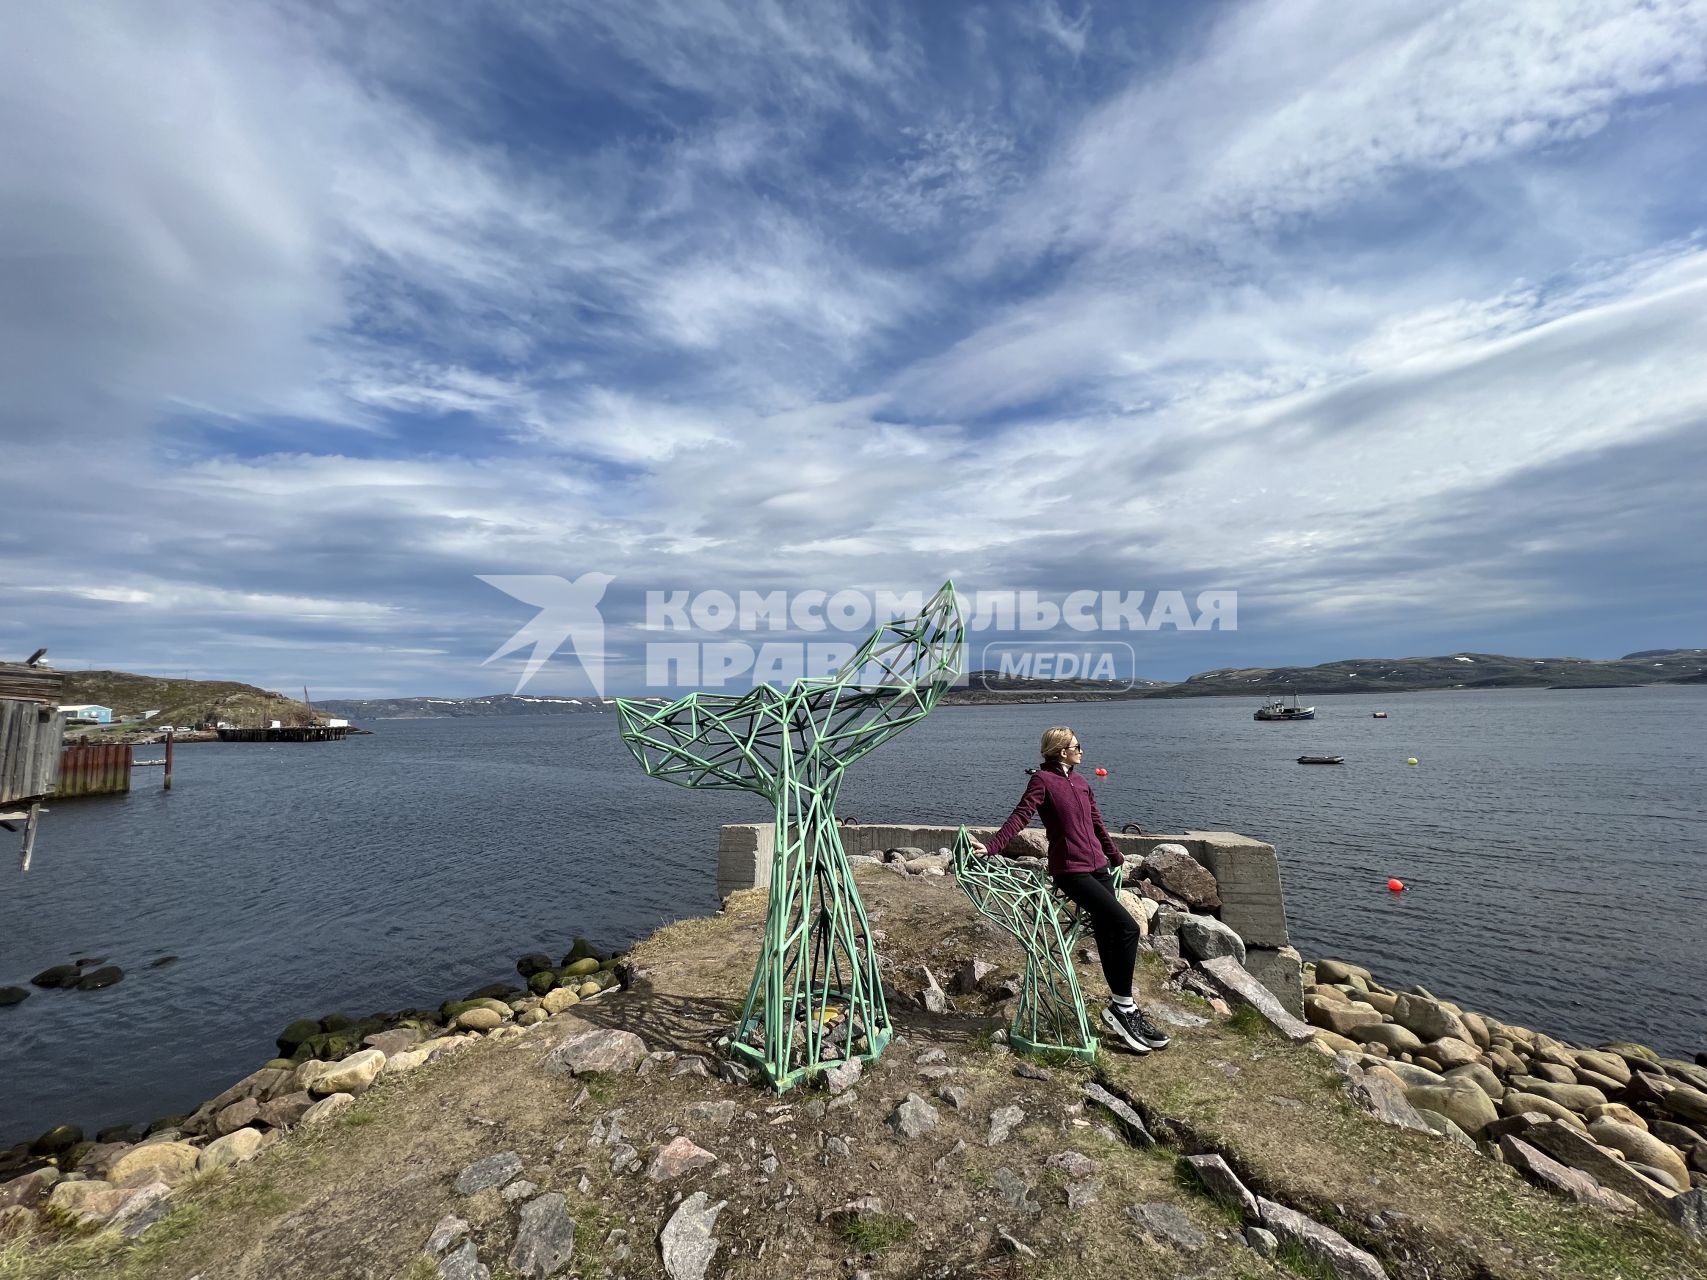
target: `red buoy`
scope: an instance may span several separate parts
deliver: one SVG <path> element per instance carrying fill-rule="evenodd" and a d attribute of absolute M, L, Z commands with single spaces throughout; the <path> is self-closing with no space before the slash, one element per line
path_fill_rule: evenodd
<path fill-rule="evenodd" d="M 1108 772 L 1105 768 L 1098 767 L 1100 768 L 1095 769 L 1095 776 L 1099 777 L 1106 777 Z"/>
<path fill-rule="evenodd" d="M 1387 882 L 1387 888 L 1392 892 L 1396 893 L 1404 891 L 1406 887 L 1402 881 L 1396 878 L 1390 878 Z"/>

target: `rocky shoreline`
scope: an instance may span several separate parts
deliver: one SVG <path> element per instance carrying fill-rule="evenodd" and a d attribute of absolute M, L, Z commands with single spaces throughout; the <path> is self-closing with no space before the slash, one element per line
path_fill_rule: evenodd
<path fill-rule="evenodd" d="M 1707 1066 L 1659 1055 L 1649 1047 L 1624 1040 L 1587 1048 L 1467 1010 L 1420 987 L 1395 992 L 1382 986 L 1367 969 L 1345 961 L 1326 959 L 1306 968 L 1304 1010 L 1319 1045 L 1342 1061 L 1352 1093 L 1380 1120 L 1402 1127 L 1424 1127 L 1455 1143 L 1516 1168 L 1532 1181 L 1578 1200 L 1623 1214 L 1650 1208 L 1699 1236 L 1707 1234 Z"/>
<path fill-rule="evenodd" d="M 484 1037 L 507 1038 L 624 984 L 623 952 L 602 951 L 578 937 L 558 962 L 541 952 L 522 956 L 515 965 L 521 984 L 493 983 L 433 1009 L 413 1008 L 356 1019 L 339 1013 L 291 1022 L 276 1038 L 279 1055 L 189 1113 L 160 1117 L 145 1125 L 111 1126 L 88 1138 L 76 1124 L 59 1124 L 0 1153 L 0 1241 L 29 1236 L 45 1221 L 114 1229 L 133 1239 L 169 1212 L 173 1189 L 197 1176 L 250 1160 L 293 1129 L 316 1126 L 334 1117 L 381 1078 L 409 1072 Z M 80 986 L 78 974 L 92 961 L 51 968 L 31 981 L 43 986 Z"/>
<path fill-rule="evenodd" d="M 1245 943 L 1218 916 L 1216 878 L 1181 846 L 1163 844 L 1128 862 L 1126 896 L 1165 995 L 1199 1000 L 1204 1013 L 1158 1000 L 1156 1014 L 1188 1037 L 1252 1014 L 1292 1045 L 1311 1047 L 1333 1061 L 1344 1098 L 1384 1125 L 1474 1153 L 1575 1204 L 1623 1218 L 1658 1217 L 1698 1240 L 1707 1238 L 1707 1069 L 1626 1041 L 1586 1048 L 1476 1013 L 1419 988 L 1393 992 L 1356 964 L 1330 958 L 1303 965 L 1297 1001 L 1279 997 L 1245 970 Z M 714 1056 L 656 1051 L 632 1032 L 590 1029 L 576 1018 L 578 1006 L 646 980 L 625 959 L 578 938 L 559 961 L 537 952 L 516 961 L 517 983 L 496 983 L 434 1009 L 298 1020 L 280 1031 L 277 1056 L 189 1113 L 86 1136 L 64 1124 L 0 1154 L 0 1242 L 97 1232 L 132 1241 L 169 1216 L 182 1192 L 260 1155 L 294 1132 L 323 1130 L 373 1087 L 480 1045 L 569 1029 L 542 1061 L 548 1074 L 642 1076 L 657 1070 L 738 1089 L 749 1084 L 740 1066 Z M 1082 1094 L 1117 1122 L 1102 1131 L 1140 1148 L 1161 1139 L 1242 1209 L 1242 1245 L 1265 1256 L 1289 1240 L 1336 1275 L 1386 1275 L 1372 1255 L 1297 1207 L 1247 1192 L 1234 1171 L 1214 1163 L 1201 1138 L 1137 1093 L 1117 1094 L 1091 1081 Z M 969 953 L 957 961 L 946 990 L 927 965 L 880 960 L 891 1005 L 934 1018 L 972 1015 L 997 1026 L 1010 1015 L 1018 988 L 1010 970 Z M 553 1275 L 567 1262 L 574 1229 L 560 1192 L 541 1192 L 509 1151 L 501 1166 L 469 1165 L 455 1179 L 459 1196 L 498 1187 L 506 1204 L 528 1200 L 513 1231 L 515 1257 L 554 1259 L 520 1268 L 519 1274 Z M 719 1207 L 697 1191 L 665 1214 L 659 1249 L 697 1263 L 666 1267 L 670 1275 L 703 1274 L 717 1242 L 705 1247 Z M 468 1278 L 486 1274 L 459 1218 L 448 1218 L 427 1244 L 428 1275 Z M 908 847 L 858 857 L 887 885 L 888 874 L 940 883 L 952 875 L 948 853 Z M 666 1127 L 645 1179 L 665 1183 L 703 1170 L 717 1157 Z M 917 1053 L 913 1069 L 951 1110 L 962 1110 L 965 1094 L 954 1081 L 971 1060 L 933 1048 Z M 639 1147 L 619 1136 L 620 1109 L 599 1122 L 590 1142 L 609 1157 L 612 1178 L 649 1167 Z M 897 1140 L 914 1140 L 937 1124 L 937 1104 L 909 1092 L 882 1121 Z M 856 1059 L 826 1074 L 801 1111 L 820 1118 L 862 1082 Z M 1010 1100 L 992 1112 L 985 1146 L 997 1146 L 1032 1104 Z M 741 1103 L 726 1099 L 689 1108 L 690 1118 L 725 1127 Z M 1167 1237 L 1165 1205 L 1145 1204 L 1135 1223 L 1151 1236 Z M 996 1245 L 1021 1258 L 1030 1246 L 1002 1227 Z M 766 1126 L 795 1115 L 793 1100 L 766 1107 Z M 1017 1061 L 1017 1080 L 1049 1082 L 1049 1071 Z M 1208 1065 L 1232 1079 L 1242 1068 L 1217 1058 Z M 916 949 L 920 939 L 898 933 L 894 941 Z M 1017 858 L 1029 861 L 1036 850 L 1010 846 Z M 1032 1213 L 1029 1189 L 1013 1203 Z"/>

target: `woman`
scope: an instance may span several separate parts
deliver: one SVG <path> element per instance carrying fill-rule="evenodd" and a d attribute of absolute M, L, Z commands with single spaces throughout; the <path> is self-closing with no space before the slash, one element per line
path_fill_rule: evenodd
<path fill-rule="evenodd" d="M 1028 772 L 1031 779 L 1020 801 L 988 846 L 973 840 L 975 852 L 1000 851 L 1040 810 L 1048 839 L 1048 871 L 1056 887 L 1089 916 L 1112 1001 L 1101 1013 L 1101 1021 L 1134 1052 L 1141 1054 L 1168 1046 L 1170 1038 L 1149 1020 L 1133 1001 L 1132 982 L 1141 931 L 1115 894 L 1110 867 L 1122 865 L 1125 860 L 1107 832 L 1088 783 L 1074 772 L 1083 757 L 1082 744 L 1070 728 L 1058 726 L 1045 730 L 1041 741 L 1042 765 Z"/>

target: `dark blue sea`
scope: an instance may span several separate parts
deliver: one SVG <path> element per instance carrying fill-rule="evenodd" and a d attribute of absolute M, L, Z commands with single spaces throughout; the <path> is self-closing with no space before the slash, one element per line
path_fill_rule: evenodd
<path fill-rule="evenodd" d="M 69 1120 L 89 1130 L 189 1109 L 273 1055 L 273 1036 L 294 1018 L 434 1004 L 512 974 L 517 955 L 561 951 L 576 934 L 620 946 L 670 919 L 713 911 L 718 824 L 768 818 L 763 802 L 736 792 L 691 792 L 645 778 L 618 740 L 614 715 L 375 722 L 374 733 L 336 744 L 181 746 L 173 792 L 162 793 L 157 770 L 139 770 L 130 796 L 64 802 L 44 819 L 33 870 L 19 876 L 12 851 L 0 858 L 0 987 L 76 957 L 108 957 L 128 974 L 115 988 L 89 993 L 42 991 L 0 1014 L 0 1146 Z M 1467 692 L 1316 698 L 1320 719 L 1300 724 L 1253 723 L 1254 698 L 945 708 L 851 768 L 839 810 L 862 820 L 999 823 L 1020 794 L 1042 728 L 1062 720 L 1079 732 L 1110 825 L 1138 821 L 1150 830 L 1231 829 L 1272 841 L 1279 849 L 1294 941 L 1307 957 L 1338 955 L 1369 965 L 1387 983 L 1418 983 L 1476 1009 L 1583 1042 L 1628 1036 L 1685 1056 L 1707 1044 L 1707 689 Z M 1345 755 L 1344 767 L 1297 766 L 1302 753 Z M 1391 875 L 1411 885 L 1402 896 L 1385 889 Z"/>

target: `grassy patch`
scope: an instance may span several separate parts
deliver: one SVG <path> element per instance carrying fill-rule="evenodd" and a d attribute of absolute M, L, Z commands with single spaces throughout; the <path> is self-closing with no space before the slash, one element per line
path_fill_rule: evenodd
<path fill-rule="evenodd" d="M 403 1276 L 402 1280 L 435 1280 L 439 1273 L 435 1262 L 423 1255 L 414 1259 Z"/>
<path fill-rule="evenodd" d="M 1235 1006 L 1227 1025 L 1240 1035 L 1253 1038 L 1265 1034 L 1268 1029 L 1268 1023 L 1254 1007 L 1242 1004 Z"/>
<path fill-rule="evenodd" d="M 917 1232 L 916 1224 L 902 1216 L 882 1213 L 852 1215 L 838 1222 L 837 1232 L 850 1246 L 863 1253 L 877 1252 L 910 1241 Z"/>
<path fill-rule="evenodd" d="M 1336 1274 L 1332 1268 L 1312 1255 L 1295 1240 L 1281 1241 L 1275 1258 L 1290 1271 L 1309 1280 L 1336 1280 Z"/>

